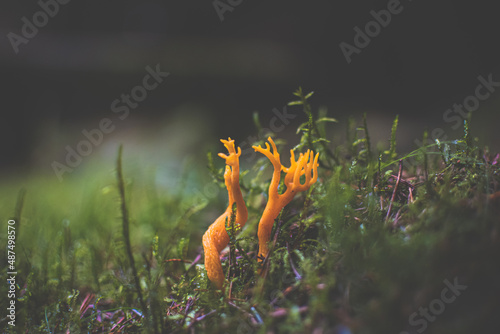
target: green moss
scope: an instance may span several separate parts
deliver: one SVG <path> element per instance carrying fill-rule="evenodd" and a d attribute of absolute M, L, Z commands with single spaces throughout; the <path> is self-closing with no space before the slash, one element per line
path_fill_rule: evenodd
<path fill-rule="evenodd" d="M 127 173 L 126 159 L 117 183 L 113 174 L 98 170 L 58 185 L 39 179 L 24 181 L 26 188 L 15 198 L 17 183 L 6 185 L 0 195 L 3 217 L 14 216 L 18 226 L 16 255 L 18 298 L 16 328 L 8 327 L 4 318 L 0 325 L 7 334 L 26 330 L 31 333 L 62 332 L 107 332 L 117 325 L 127 332 L 266 333 L 308 333 L 318 329 L 335 333 L 413 333 L 424 327 L 413 323 L 408 318 L 440 297 L 446 282 L 457 280 L 468 288 L 434 320 L 426 322 L 426 333 L 456 333 L 487 332 L 498 310 L 500 237 L 499 200 L 500 162 L 485 149 L 477 148 L 466 121 L 464 139 L 427 144 L 424 136 L 424 146 L 405 155 L 398 155 L 396 139 L 397 116 L 388 137 L 390 144 L 388 151 L 374 153 L 371 145 L 366 114 L 359 124 L 351 118 L 345 143 L 331 142 L 337 126 L 324 108 L 314 114 L 309 101 L 313 93 L 305 94 L 300 89 L 294 93 L 299 100 L 289 103 L 303 108 L 307 121 L 296 130 L 300 137 L 297 151 L 308 148 L 320 153 L 320 180 L 307 192 L 300 194 L 279 216 L 272 235 L 272 250 L 263 278 L 258 274 L 256 226 L 263 209 L 269 180 L 265 176 L 266 157 L 257 157 L 252 172 L 242 174 L 242 187 L 249 212 L 249 221 L 239 235 L 229 220 L 226 227 L 231 237 L 228 251 L 223 253 L 223 267 L 231 286 L 223 292 L 215 290 L 208 279 L 202 261 L 201 235 L 225 206 L 224 192 L 213 191 L 209 197 L 201 190 L 206 184 L 222 191 L 223 171 L 208 153 L 208 169 L 194 168 L 175 186 L 160 190 L 150 169 L 143 178 Z M 254 119 L 259 135 L 257 144 L 267 137 L 256 113 Z M 0 305 L 5 311 L 8 301 L 2 297 Z M 6 248 L 1 248 L 0 259 L 6 259 Z M 282 151 L 287 143 L 276 140 Z M 0 278 L 5 282 L 7 272 L 1 271 Z M 6 235 L 1 233 L 0 241 L 6 243 Z M 194 192 L 189 184 L 199 185 Z M 5 283 L 0 293 L 6 296 Z"/>

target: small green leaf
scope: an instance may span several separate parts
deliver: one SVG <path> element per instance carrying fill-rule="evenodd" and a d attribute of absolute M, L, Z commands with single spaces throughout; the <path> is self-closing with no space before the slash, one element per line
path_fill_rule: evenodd
<path fill-rule="evenodd" d="M 183 238 L 185 237 L 181 238 L 177 246 L 178 246 L 178 256 L 182 258 L 186 258 L 187 256 L 188 247 L 189 243 L 189 238 Z"/>
<path fill-rule="evenodd" d="M 294 147 L 293 148 L 292 150 L 294 151 L 296 150 L 300 150 L 307 144 L 302 142 L 298 144 Z"/>
<path fill-rule="evenodd" d="M 319 138 L 313 141 L 313 145 L 314 143 L 323 142 L 330 143 L 330 141 L 324 138 Z"/>
<path fill-rule="evenodd" d="M 302 89 L 300 86 L 294 93 L 293 91 L 293 95 L 298 96 L 296 97 L 300 97 L 304 94 L 302 94 Z"/>
<path fill-rule="evenodd" d="M 155 235 L 152 241 L 152 252 L 154 257 L 156 258 L 158 254 L 158 245 L 159 239 L 158 234 L 155 234 Z"/>
<path fill-rule="evenodd" d="M 337 122 L 339 121 L 334 118 L 328 117 L 324 117 L 319 119 L 315 122 L 317 123 L 326 122 L 330 122 L 339 123 Z"/>
<path fill-rule="evenodd" d="M 312 91 L 306 95 L 304 99 L 307 99 L 311 97 L 314 93 L 314 91 Z"/>
<path fill-rule="evenodd" d="M 253 114 L 253 121 L 256 128 L 259 134 L 260 132 L 261 134 L 262 128 L 259 117 L 259 113 L 256 111 L 254 111 Z"/>
<path fill-rule="evenodd" d="M 360 138 L 362 139 L 358 139 L 354 142 L 353 142 L 352 146 L 356 146 L 364 143 L 365 142 L 365 138 Z"/>
<path fill-rule="evenodd" d="M 301 130 L 306 131 L 307 131 L 306 126 L 307 128 L 308 122 L 305 122 L 301 124 L 297 129 L 296 134 L 298 134 Z"/>

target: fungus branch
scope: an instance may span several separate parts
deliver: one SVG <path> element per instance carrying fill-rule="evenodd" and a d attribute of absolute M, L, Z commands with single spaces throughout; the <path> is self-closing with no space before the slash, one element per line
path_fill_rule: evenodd
<path fill-rule="evenodd" d="M 297 160 L 295 160 L 295 154 L 291 149 L 290 167 L 285 167 L 281 165 L 280 156 L 277 150 L 276 146 L 271 137 L 267 139 L 271 144 L 273 151 L 272 153 L 268 142 L 265 149 L 260 146 L 252 146 L 256 151 L 265 155 L 271 162 L 274 168 L 273 176 L 269 188 L 269 198 L 259 223 L 258 231 L 259 245 L 259 257 L 260 261 L 268 255 L 269 251 L 268 243 L 274 222 L 280 212 L 293 198 L 297 193 L 302 192 L 310 188 L 310 186 L 316 182 L 318 177 L 317 171 L 319 154 L 314 155 L 313 151 L 309 150 L 304 154 L 300 154 Z M 281 194 L 278 193 L 278 188 L 280 181 L 282 169 L 286 174 L 284 180 L 286 190 Z M 301 183 L 301 176 L 304 176 L 304 183 Z"/>
<path fill-rule="evenodd" d="M 226 160 L 226 166 L 224 176 L 225 184 L 228 191 L 229 204 L 226 210 L 208 229 L 203 236 L 203 244 L 205 255 L 205 266 L 208 277 L 215 285 L 219 289 L 223 288 L 224 276 L 220 259 L 220 253 L 227 245 L 229 241 L 229 236 L 226 230 L 225 222 L 231 217 L 233 205 L 236 204 L 236 217 L 234 223 L 238 230 L 245 225 L 248 215 L 247 209 L 242 195 L 239 183 L 239 158 L 242 150 L 238 147 L 237 153 L 234 144 L 234 140 L 229 139 L 221 141 L 228 151 L 228 155 L 220 153 L 219 156 Z"/>

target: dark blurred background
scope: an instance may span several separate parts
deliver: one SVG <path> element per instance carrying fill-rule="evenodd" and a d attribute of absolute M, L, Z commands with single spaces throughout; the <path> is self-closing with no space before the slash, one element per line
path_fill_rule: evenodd
<path fill-rule="evenodd" d="M 116 128 L 95 151 L 104 156 L 116 157 L 114 142 L 123 142 L 131 149 L 148 150 L 159 155 L 158 148 L 174 147 L 191 133 L 199 139 L 187 147 L 204 149 L 207 142 L 230 135 L 240 142 L 255 133 L 251 112 L 258 110 L 265 126 L 273 116 L 273 108 L 281 109 L 293 97 L 291 93 L 301 85 L 306 91 L 314 90 L 313 105 L 327 107 L 331 116 L 342 121 L 331 129 L 342 133 L 346 117 L 368 113 L 368 124 L 376 139 L 386 141 L 394 115 L 400 114 L 399 151 L 415 149 L 414 139 L 421 138 L 423 130 L 442 128 L 450 140 L 462 133 L 443 120 L 444 111 L 474 94 L 479 74 L 500 83 L 499 19 L 495 1 L 401 1 L 402 11 L 358 54 L 352 54 L 352 62 L 348 64 L 339 46 L 342 41 L 354 45 L 354 26 L 364 29 L 365 24 L 373 19 L 369 11 L 386 9 L 390 1 L 243 1 L 219 17 L 212 1 L 116 1 L 89 1 L 73 0 L 59 6 L 59 12 L 26 44 L 20 44 L 16 55 L 7 35 L 12 32 L 20 35 L 24 16 L 33 22 L 33 15 L 42 9 L 37 1 L 3 0 L 0 6 L 0 28 L 3 37 L 0 46 L 1 119 L 0 124 L 0 166 L 4 170 L 52 172 L 51 161 L 64 161 L 66 144 L 75 147 L 82 138 L 81 130 L 97 128 L 103 117 L 112 119 Z M 121 122 L 111 110 L 111 102 L 141 83 L 148 65 L 154 68 L 156 64 L 171 75 Z M 493 92 L 473 114 L 473 131 L 483 143 L 500 150 L 498 131 L 500 92 Z M 287 131 L 293 132 L 304 117 L 298 108 L 288 107 L 297 116 Z"/>

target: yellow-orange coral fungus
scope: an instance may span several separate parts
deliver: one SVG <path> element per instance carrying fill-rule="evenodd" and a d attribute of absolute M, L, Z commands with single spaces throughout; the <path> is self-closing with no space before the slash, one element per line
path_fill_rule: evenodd
<path fill-rule="evenodd" d="M 267 138 L 271 144 L 273 149 L 272 153 L 268 142 L 265 150 L 260 146 L 252 146 L 256 151 L 265 155 L 273 164 L 274 170 L 271 182 L 269 188 L 269 197 L 258 227 L 259 251 L 259 259 L 267 257 L 269 250 L 268 245 L 271 235 L 271 231 L 275 220 L 281 211 L 293 198 L 298 192 L 302 192 L 310 188 L 310 186 L 316 182 L 318 177 L 317 171 L 319 154 L 314 155 L 313 151 L 309 150 L 304 154 L 301 153 L 296 162 L 293 150 L 290 151 L 291 155 L 290 160 L 291 164 L 289 168 L 282 166 L 280 160 L 280 156 L 277 150 L 276 146 L 271 137 Z M 282 169 L 286 174 L 284 182 L 286 189 L 282 194 L 278 194 L 278 187 L 280 183 L 281 173 Z M 303 184 L 299 181 L 302 175 L 306 176 Z"/>
<path fill-rule="evenodd" d="M 226 167 L 224 177 L 229 199 L 229 204 L 225 212 L 210 226 L 203 236 L 203 244 L 205 255 L 205 267 L 209 278 L 219 290 L 223 287 L 224 277 L 220 259 L 220 252 L 227 246 L 229 239 L 225 226 L 226 219 L 229 221 L 232 211 L 233 204 L 236 203 L 236 209 L 235 226 L 242 228 L 246 222 L 248 215 L 247 209 L 239 185 L 239 158 L 241 154 L 241 150 L 238 146 L 238 152 L 235 151 L 234 140 L 229 139 L 221 141 L 230 153 L 227 155 L 220 153 L 218 155 L 226 160 Z"/>

